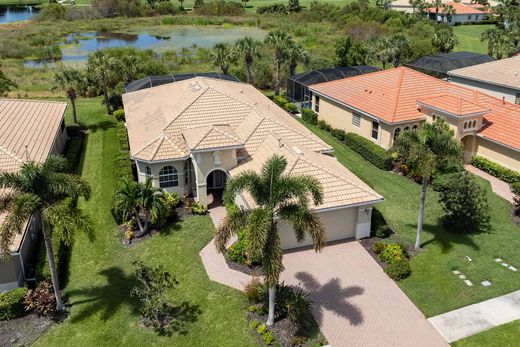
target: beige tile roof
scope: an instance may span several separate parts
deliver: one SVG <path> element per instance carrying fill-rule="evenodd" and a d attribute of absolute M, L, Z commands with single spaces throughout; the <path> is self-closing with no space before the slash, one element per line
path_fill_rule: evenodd
<path fill-rule="evenodd" d="M 238 136 L 232 127 L 227 125 L 223 126 L 212 125 L 206 126 L 183 129 L 182 134 L 190 150 L 202 150 L 212 148 L 237 147 L 244 145 L 242 140 Z"/>
<path fill-rule="evenodd" d="M 62 102 L 8 99 L 0 99 L 0 172 L 9 172 L 16 171 L 23 161 L 30 160 L 41 162 L 45 160 L 49 155 L 61 123 L 63 119 L 67 104 Z"/>
<path fill-rule="evenodd" d="M 31 160 L 42 163 L 51 153 L 54 142 L 64 116 L 67 105 L 65 102 L 7 99 L 0 99 L 0 172 L 16 172 L 24 161 Z M 16 235 L 10 247 L 12 252 L 17 252 L 24 235 Z M 0 213 L 0 225 L 5 220 L 7 213 Z M 5 194 L 7 190 L 1 189 L 0 194 Z"/>
<path fill-rule="evenodd" d="M 509 87 L 515 89 L 520 89 L 520 55 L 509 58 L 490 62 L 464 68 L 452 70 L 447 73 L 451 76 L 461 77 L 496 85 Z"/>
<path fill-rule="evenodd" d="M 314 208 L 322 209 L 366 203 L 381 201 L 384 198 L 373 190 L 334 158 L 328 155 L 315 152 L 296 145 L 291 143 L 285 139 L 279 139 L 272 135 L 268 135 L 251 158 L 247 161 L 230 171 L 230 175 L 234 176 L 247 170 L 252 170 L 258 172 L 266 161 L 274 154 L 278 154 L 284 156 L 288 163 L 287 168 L 285 173 L 291 175 L 309 175 L 315 177 L 321 182 L 324 193 L 324 203 Z M 245 192 L 244 197 L 250 206 L 254 206 L 254 202 L 249 194 Z"/>
<path fill-rule="evenodd" d="M 191 79 L 124 94 L 123 99 L 131 152 L 133 158 L 149 161 L 158 160 L 155 156 L 159 144 L 164 147 L 162 159 L 174 159 L 188 157 L 190 148 L 207 149 L 231 142 L 244 144 L 246 148 L 242 153 L 251 155 L 267 135 L 273 132 L 282 137 L 288 136 L 295 142 L 311 150 L 320 151 L 331 151 L 331 147 L 326 144 L 252 86 L 241 83 L 201 77 Z M 196 131 L 187 129 L 200 128 L 210 129 L 211 126 L 226 126 L 227 136 L 223 136 L 216 127 L 202 142 L 198 144 Z"/>

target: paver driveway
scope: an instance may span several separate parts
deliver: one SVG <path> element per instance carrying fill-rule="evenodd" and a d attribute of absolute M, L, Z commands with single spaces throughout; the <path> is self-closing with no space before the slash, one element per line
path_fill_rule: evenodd
<path fill-rule="evenodd" d="M 285 268 L 280 278 L 288 284 L 298 285 L 308 291 L 315 304 L 315 316 L 323 332 L 333 347 L 354 346 L 386 346 L 390 347 L 413 346 L 449 346 L 446 342 L 418 309 L 391 279 L 389 279 L 379 266 L 357 240 L 326 246 L 319 255 L 312 250 L 301 250 L 284 254 L 283 261 Z"/>

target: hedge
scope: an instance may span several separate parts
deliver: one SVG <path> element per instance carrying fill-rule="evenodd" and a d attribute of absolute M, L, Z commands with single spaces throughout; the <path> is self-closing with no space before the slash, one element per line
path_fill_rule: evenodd
<path fill-rule="evenodd" d="M 17 288 L 10 291 L 4 293 L 0 293 L 0 321 L 4 320 L 8 320 L 20 317 L 24 314 L 24 307 L 23 303 L 26 291 L 26 289 L 22 287 L 23 288 Z"/>
<path fill-rule="evenodd" d="M 377 167 L 383 170 L 390 170 L 392 166 L 391 160 L 384 149 L 369 140 L 368 140 L 361 136 L 354 133 L 346 133 L 344 143 L 353 150 L 359 154 L 368 161 Z"/>
<path fill-rule="evenodd" d="M 309 109 L 302 109 L 301 114 L 302 112 L 302 119 L 306 122 L 313 125 L 317 125 L 318 121 L 318 116 L 313 110 Z"/>
<path fill-rule="evenodd" d="M 511 189 L 514 194 L 518 196 L 520 196 L 520 182 L 515 182 L 511 184 Z"/>
<path fill-rule="evenodd" d="M 78 136 L 70 138 L 65 155 L 69 166 L 69 171 L 77 173 L 78 165 L 82 154 L 83 144 L 83 138 Z"/>
<path fill-rule="evenodd" d="M 504 167 L 494 162 L 483 157 L 478 156 L 474 156 L 471 161 L 471 164 L 476 167 L 497 178 L 511 184 L 516 182 L 520 182 L 520 173 Z"/>
<path fill-rule="evenodd" d="M 117 133 L 119 145 L 119 153 L 114 163 L 113 170 L 114 178 L 116 182 L 121 180 L 122 178 L 126 178 L 133 179 L 133 172 L 132 161 L 130 160 L 129 149 L 129 145 L 127 132 L 126 127 L 124 122 L 121 121 L 117 123 Z"/>
<path fill-rule="evenodd" d="M 38 250 L 35 267 L 35 276 L 37 283 L 51 280 L 51 275 L 47 257 L 46 249 L 45 245 L 44 240 L 41 240 Z M 63 266 L 62 262 L 66 260 L 68 248 L 60 241 L 58 237 L 54 237 L 51 239 L 52 244 L 56 267 L 58 273 L 58 277 L 60 277 L 60 270 Z"/>

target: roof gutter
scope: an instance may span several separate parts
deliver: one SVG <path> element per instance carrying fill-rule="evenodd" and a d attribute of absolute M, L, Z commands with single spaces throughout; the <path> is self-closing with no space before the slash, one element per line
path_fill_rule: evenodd
<path fill-rule="evenodd" d="M 379 199 L 361 203 L 350 204 L 346 205 L 337 206 L 326 208 L 318 209 L 314 209 L 314 212 L 325 212 L 338 210 L 348 208 L 358 207 L 372 205 L 378 203 L 384 202 L 385 200 L 383 196 Z"/>
<path fill-rule="evenodd" d="M 475 134 L 479 137 L 501 146 L 503 146 L 516 152 L 519 152 L 520 154 L 520 149 L 518 148 L 512 147 L 508 145 L 497 141 L 485 136 L 480 134 L 480 133 Z"/>
<path fill-rule="evenodd" d="M 132 160 L 141 162 L 149 164 L 160 163 L 165 163 L 179 161 L 186 160 L 190 158 L 190 156 L 183 157 L 172 159 L 158 160 L 154 160 L 150 161 L 135 157 L 136 156 L 131 156 L 130 159 Z"/>
<path fill-rule="evenodd" d="M 489 110 L 462 115 L 457 115 L 453 113 L 430 105 L 420 101 L 417 101 L 417 105 L 421 106 L 422 107 L 426 107 L 438 112 L 440 112 L 458 119 L 463 119 L 475 117 L 483 116 L 491 111 L 492 110 Z"/>

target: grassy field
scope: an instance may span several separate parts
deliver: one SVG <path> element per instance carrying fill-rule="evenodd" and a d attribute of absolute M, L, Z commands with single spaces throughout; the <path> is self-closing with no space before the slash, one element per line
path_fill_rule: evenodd
<path fill-rule="evenodd" d="M 454 50 L 457 51 L 469 51 L 478 53 L 487 54 L 487 41 L 482 41 L 481 36 L 484 31 L 493 27 L 493 25 L 465 25 L 461 26 L 456 26 L 453 28 L 456 35 L 459 41 Z"/>
<path fill-rule="evenodd" d="M 452 347 L 515 347 L 520 345 L 520 320 L 519 320 L 487 330 L 481 333 L 452 343 Z"/>
<path fill-rule="evenodd" d="M 193 217 L 171 225 L 160 234 L 130 248 L 121 245 L 110 210 L 110 203 L 114 187 L 113 162 L 118 150 L 116 131 L 114 121 L 104 114 L 100 99 L 82 99 L 78 102 L 79 122 L 89 128 L 84 158 L 82 162 L 81 173 L 92 185 L 92 197 L 90 201 L 82 202 L 80 207 L 95 220 L 96 241 L 92 244 L 82 235 L 78 235 L 77 241 L 73 246 L 65 291 L 72 306 L 70 317 L 62 323 L 55 326 L 35 343 L 39 346 L 115 346 L 119 345 L 132 346 L 251 346 L 255 345 L 246 320 L 247 299 L 239 292 L 209 280 L 197 252 L 213 237 L 214 229 L 209 216 Z M 167 270 L 176 275 L 180 284 L 170 295 L 174 304 L 185 301 L 201 310 L 194 322 L 188 325 L 186 334 L 178 334 L 168 338 L 140 328 L 137 302 L 129 295 L 134 282 L 131 263 L 139 258 L 148 264 L 163 264 Z"/>
<path fill-rule="evenodd" d="M 477 180 L 485 189 L 489 203 L 493 232 L 470 236 L 449 234 L 443 229 L 439 221 L 443 211 L 438 201 L 438 194 L 430 190 L 427 195 L 422 243 L 423 251 L 411 258 L 412 275 L 398 284 L 408 296 L 422 311 L 427 316 L 432 316 L 520 289 L 520 272 L 516 273 L 504 268 L 493 260 L 498 257 L 520 268 L 520 256 L 518 252 L 520 245 L 520 229 L 511 221 L 511 208 L 510 204 L 492 192 L 488 182 L 481 179 Z M 409 244 L 415 242 L 417 214 L 419 202 L 420 185 L 402 176 L 380 170 L 370 164 L 357 154 L 339 142 L 328 133 L 306 124 L 313 131 L 335 148 L 335 155 L 341 163 L 385 197 L 385 202 L 376 206 L 383 214 L 391 228 L 397 233 L 391 237 Z M 451 272 L 456 269 L 465 274 L 475 285 L 469 288 Z M 485 280 L 492 281 L 492 286 L 486 288 L 479 283 Z M 467 256 L 473 260 L 468 261 Z"/>

